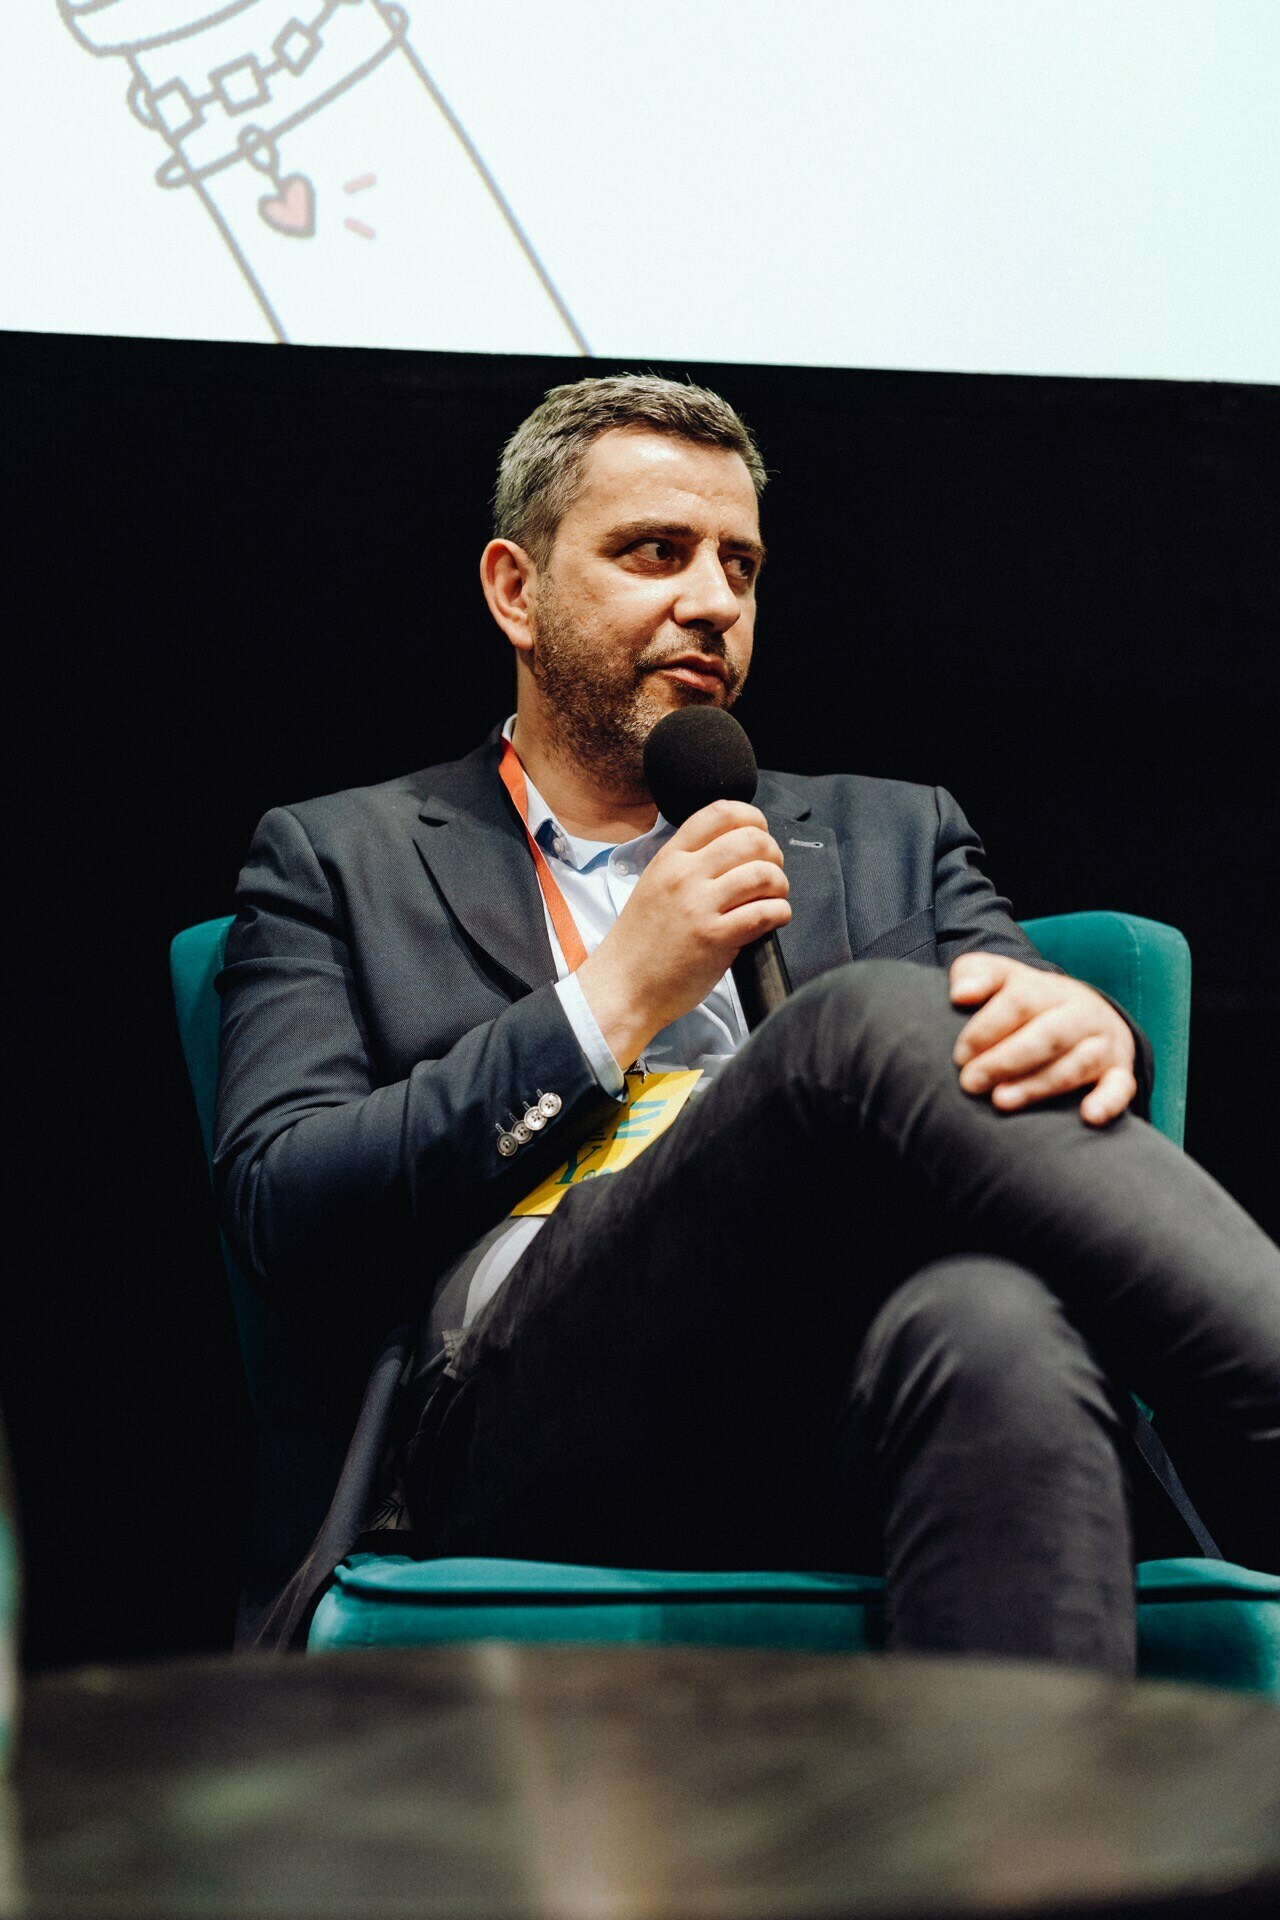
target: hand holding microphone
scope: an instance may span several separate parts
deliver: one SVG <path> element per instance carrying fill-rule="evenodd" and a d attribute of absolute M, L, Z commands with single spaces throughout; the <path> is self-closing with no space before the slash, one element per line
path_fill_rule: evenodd
<path fill-rule="evenodd" d="M 680 827 L 700 811 L 723 801 L 751 802 L 757 787 L 756 759 L 744 729 L 728 712 L 714 706 L 678 709 L 657 722 L 646 743 L 644 761 L 648 787 L 664 818 Z M 731 964 L 748 1029 L 753 1031 L 792 991 L 774 927 L 782 920 L 749 937 Z M 769 854 L 781 868 L 783 856 L 775 841 L 768 839 Z M 752 809 L 765 827 L 764 816 Z"/>
<path fill-rule="evenodd" d="M 775 932 L 791 918 L 782 855 L 761 812 L 749 803 L 757 785 L 754 754 L 740 725 L 720 708 L 690 707 L 666 715 L 652 731 L 645 753 L 646 780 L 661 811 L 678 830 L 645 870 L 620 918 L 577 975 L 613 1055 L 624 1065 L 635 1059 L 658 1031 L 700 1003 L 731 964 L 749 1028 L 758 1024 L 790 991 Z"/>

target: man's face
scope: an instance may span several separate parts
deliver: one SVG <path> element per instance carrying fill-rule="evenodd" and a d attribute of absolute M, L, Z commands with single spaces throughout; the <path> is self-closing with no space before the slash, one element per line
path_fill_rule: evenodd
<path fill-rule="evenodd" d="M 745 679 L 752 653 L 757 577 L 763 557 L 755 489 L 739 454 L 640 429 L 622 428 L 601 435 L 587 452 L 582 490 L 561 522 L 547 566 L 537 576 L 531 623 L 534 640 L 531 668 L 549 729 L 562 750 L 620 786 L 641 787 L 643 745 L 655 721 L 679 705 L 733 705 Z"/>

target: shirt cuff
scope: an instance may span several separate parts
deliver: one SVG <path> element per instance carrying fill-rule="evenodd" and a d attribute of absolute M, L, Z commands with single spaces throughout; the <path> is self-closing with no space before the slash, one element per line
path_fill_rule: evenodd
<path fill-rule="evenodd" d="M 601 1089 L 620 1102 L 626 1093 L 624 1077 L 600 1029 L 582 989 L 575 976 L 571 974 L 556 983 L 555 989 L 587 1063 Z"/>

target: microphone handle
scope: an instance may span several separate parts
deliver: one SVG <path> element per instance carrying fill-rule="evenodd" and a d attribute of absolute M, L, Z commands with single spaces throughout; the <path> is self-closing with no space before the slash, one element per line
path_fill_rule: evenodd
<path fill-rule="evenodd" d="M 791 995 L 792 988 L 787 969 L 776 935 L 769 933 L 744 947 L 732 964 L 732 973 L 749 1031 L 753 1031 Z"/>

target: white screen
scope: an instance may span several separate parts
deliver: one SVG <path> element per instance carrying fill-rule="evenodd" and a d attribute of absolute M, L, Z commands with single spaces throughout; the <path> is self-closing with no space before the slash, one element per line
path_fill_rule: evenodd
<path fill-rule="evenodd" d="M 10 0 L 3 26 L 4 257 L 0 321 L 6 328 L 481 351 L 595 354 L 632 362 L 711 360 L 1277 382 L 1280 378 L 1280 6 L 1273 0 L 689 0 L 620 6 L 605 0 L 402 0 Z"/>

